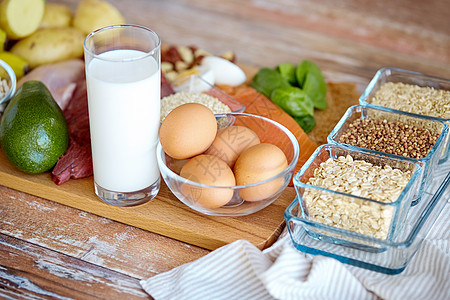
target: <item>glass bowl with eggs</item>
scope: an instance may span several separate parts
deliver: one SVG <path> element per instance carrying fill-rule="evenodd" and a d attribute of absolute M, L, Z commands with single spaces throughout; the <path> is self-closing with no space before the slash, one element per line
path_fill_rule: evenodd
<path fill-rule="evenodd" d="M 187 206 L 203 214 L 215 216 L 241 216 L 254 213 L 266 207 L 275 201 L 291 181 L 299 154 L 299 146 L 295 137 L 288 129 L 274 121 L 260 116 L 242 113 L 227 113 L 215 114 L 206 106 L 196 103 L 186 103 L 172 110 L 163 121 L 160 128 L 160 138 L 157 148 L 157 159 L 162 177 L 172 193 Z"/>

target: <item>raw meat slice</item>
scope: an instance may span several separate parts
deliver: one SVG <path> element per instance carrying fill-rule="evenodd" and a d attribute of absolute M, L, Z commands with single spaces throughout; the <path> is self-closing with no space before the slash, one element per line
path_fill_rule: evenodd
<path fill-rule="evenodd" d="M 68 124 L 69 130 L 70 142 L 69 147 L 64 155 L 60 157 L 56 165 L 52 171 L 52 180 L 59 185 L 65 183 L 70 179 L 74 179 L 88 177 L 93 174 L 92 156 L 91 152 L 90 135 L 88 111 L 87 92 L 85 78 L 83 78 L 77 82 L 77 87 L 69 104 L 64 112 Z"/>
<path fill-rule="evenodd" d="M 70 60 L 44 65 L 37 67 L 19 80 L 17 88 L 19 88 L 24 82 L 32 80 L 37 80 L 44 83 L 50 91 L 55 100 L 63 111 L 68 104 L 76 87 L 76 83 L 80 78 L 84 76 L 84 61 L 80 59 L 72 59 Z"/>

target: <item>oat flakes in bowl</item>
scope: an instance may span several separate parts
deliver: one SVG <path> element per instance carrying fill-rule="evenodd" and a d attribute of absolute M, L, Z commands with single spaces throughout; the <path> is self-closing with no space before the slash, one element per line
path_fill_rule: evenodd
<path fill-rule="evenodd" d="M 309 234 L 318 239 L 340 244 L 366 248 L 371 246 L 370 239 L 390 240 L 401 230 L 413 198 L 418 186 L 421 170 L 419 165 L 406 159 L 394 158 L 364 151 L 356 151 L 336 145 L 321 145 L 295 176 L 294 182 L 301 209 L 302 217 L 312 222 L 323 225 L 331 231 L 310 229 Z M 339 229 L 340 234 L 333 231 Z"/>

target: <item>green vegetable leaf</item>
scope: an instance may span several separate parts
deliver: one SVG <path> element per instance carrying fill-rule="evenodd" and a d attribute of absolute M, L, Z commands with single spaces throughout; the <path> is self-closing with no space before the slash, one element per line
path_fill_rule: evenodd
<path fill-rule="evenodd" d="M 296 78 L 299 85 L 302 89 L 304 87 L 306 79 L 306 75 L 311 73 L 315 74 L 318 78 L 320 78 L 324 79 L 321 71 L 319 67 L 313 62 L 309 60 L 304 60 L 297 66 L 296 71 Z"/>
<path fill-rule="evenodd" d="M 298 86 L 297 80 L 296 77 L 296 67 L 294 64 L 290 63 L 283 63 L 279 65 L 278 65 L 276 69 L 290 84 L 294 86 Z"/>
<path fill-rule="evenodd" d="M 304 82 L 303 89 L 308 95 L 311 98 L 315 108 L 322 109 L 326 109 L 327 107 L 326 95 L 327 87 L 323 77 L 319 77 L 314 73 L 308 73 Z"/>
<path fill-rule="evenodd" d="M 298 117 L 294 117 L 295 120 L 300 126 L 304 131 L 305 133 L 309 133 L 315 127 L 316 123 L 316 122 L 313 116 L 309 115 L 304 115 L 306 116 Z"/>
<path fill-rule="evenodd" d="M 327 90 L 327 86 L 323 75 L 320 69 L 314 62 L 308 60 L 304 60 L 296 67 L 296 77 L 298 82 L 300 86 L 309 96 L 311 98 L 315 108 L 322 109 L 327 109 L 327 102 L 325 97 Z"/>
<path fill-rule="evenodd" d="M 280 87 L 286 87 L 290 86 L 286 78 L 283 77 L 277 70 L 268 68 L 261 68 L 255 75 L 252 79 L 251 86 L 259 92 L 269 98 L 273 91 L 274 90 Z"/>
<path fill-rule="evenodd" d="M 299 88 L 290 86 L 288 87 L 283 87 L 275 89 L 272 93 L 270 97 L 273 102 L 278 105 L 291 116 L 298 117 L 309 115 L 313 116 L 314 112 L 314 105 L 308 94 Z"/>

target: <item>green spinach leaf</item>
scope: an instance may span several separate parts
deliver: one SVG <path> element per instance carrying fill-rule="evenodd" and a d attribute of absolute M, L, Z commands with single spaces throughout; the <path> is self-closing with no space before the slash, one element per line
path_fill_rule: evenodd
<path fill-rule="evenodd" d="M 261 68 L 255 75 L 252 79 L 251 86 L 259 92 L 269 98 L 273 91 L 274 90 L 280 87 L 286 87 L 290 85 L 286 78 L 283 77 L 277 70 L 268 68 Z"/>
<path fill-rule="evenodd" d="M 313 62 L 309 60 L 304 60 L 297 66 L 296 71 L 296 78 L 299 85 L 302 89 L 304 87 L 307 75 L 312 73 L 313 74 L 324 81 L 324 78 L 322 73 L 319 67 Z"/>
<path fill-rule="evenodd" d="M 316 124 L 315 118 L 313 116 L 309 115 L 304 115 L 306 116 L 298 117 L 294 117 L 295 121 L 298 123 L 305 133 L 308 133 L 312 131 Z"/>
<path fill-rule="evenodd" d="M 298 86 L 297 80 L 296 77 L 296 67 L 294 64 L 290 63 L 283 63 L 279 65 L 278 65 L 276 69 L 290 84 L 294 86 Z"/>
<path fill-rule="evenodd" d="M 297 87 L 288 86 L 290 87 L 283 87 L 275 89 L 272 93 L 270 97 L 273 102 L 278 105 L 291 116 L 298 117 L 302 116 L 309 115 L 313 116 L 314 112 L 314 107 L 313 103 L 307 93 Z"/>
<path fill-rule="evenodd" d="M 311 98 L 315 108 L 322 109 L 322 110 L 327 108 L 326 94 L 327 88 L 326 84 L 323 77 L 319 77 L 314 73 L 308 73 L 304 82 L 303 89 Z"/>

